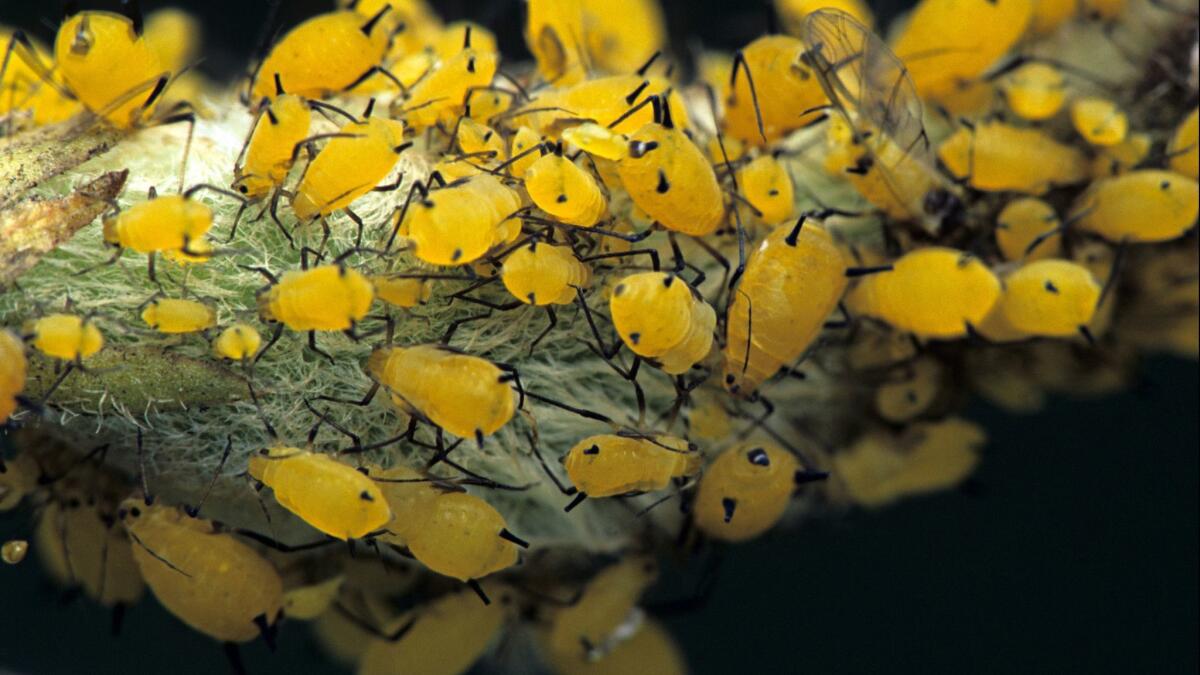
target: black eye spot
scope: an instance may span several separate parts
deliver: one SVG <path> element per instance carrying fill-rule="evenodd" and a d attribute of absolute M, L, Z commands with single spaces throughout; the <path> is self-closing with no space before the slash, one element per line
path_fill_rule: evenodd
<path fill-rule="evenodd" d="M 462 249 L 455 249 L 452 255 L 452 261 L 458 261 L 462 257 L 463 253 Z"/>
<path fill-rule="evenodd" d="M 624 284 L 618 284 L 615 288 L 613 292 L 614 296 L 620 296 L 625 292 L 626 288 Z"/>
<path fill-rule="evenodd" d="M 133 507 L 130 511 L 131 516 L 136 518 L 140 517 L 141 513 L 140 509 L 137 507 Z"/>
<path fill-rule="evenodd" d="M 665 173 L 661 168 L 658 172 L 658 183 L 656 187 L 656 192 L 660 194 L 664 194 L 670 190 L 670 184 Z"/>
<path fill-rule="evenodd" d="M 365 490 L 360 493 L 360 498 L 365 501 L 371 502 L 375 501 L 368 491 Z"/>
<path fill-rule="evenodd" d="M 639 344 L 640 338 L 640 332 L 633 332 L 635 333 L 630 333 L 629 338 L 634 345 Z"/>
<path fill-rule="evenodd" d="M 1170 181 L 1165 180 L 1163 181 L 1162 181 L 1160 185 L 1160 189 L 1164 190 L 1164 191 L 1169 189 L 1171 185 Z"/>
<path fill-rule="evenodd" d="M 737 501 L 731 498 L 722 498 L 722 505 L 724 512 L 724 523 L 730 523 L 733 517 L 736 507 Z"/>
<path fill-rule="evenodd" d="M 779 190 L 775 189 L 772 189 L 768 191 L 768 195 L 772 197 L 775 197 L 779 195 Z"/>
<path fill-rule="evenodd" d="M 535 292 L 529 292 L 527 295 L 530 304 L 536 304 L 536 299 Z"/>
<path fill-rule="evenodd" d="M 768 455 L 764 449 L 760 447 L 751 449 L 747 454 L 747 458 L 750 463 L 757 466 L 770 466 L 770 460 Z"/>
<path fill-rule="evenodd" d="M 670 274 L 666 274 L 663 280 L 663 284 L 665 288 L 670 288 L 673 283 L 675 279 L 674 275 Z"/>
<path fill-rule="evenodd" d="M 1045 282 L 1044 287 L 1046 291 L 1053 294 L 1059 294 L 1059 289 L 1054 285 L 1052 281 L 1047 279 Z"/>
<path fill-rule="evenodd" d="M 728 384 L 732 384 L 736 381 L 736 377 L 732 374 L 727 374 L 725 377 L 725 382 Z"/>
<path fill-rule="evenodd" d="M 467 71 L 471 73 L 475 73 L 476 67 L 475 58 L 468 59 Z"/>
<path fill-rule="evenodd" d="M 594 444 L 589 448 L 583 450 L 583 454 L 588 455 L 598 455 L 600 451 L 598 444 Z"/>
<path fill-rule="evenodd" d="M 906 397 L 909 402 L 914 404 L 918 402 L 918 398 L 917 393 L 913 390 L 908 390 L 906 393 Z"/>
<path fill-rule="evenodd" d="M 240 193 L 244 194 L 248 193 L 248 187 L 244 185 L 240 185 L 239 184 L 238 189 Z"/>
<path fill-rule="evenodd" d="M 557 204 L 558 203 L 564 203 L 568 201 L 568 197 L 564 194 L 560 194 L 556 199 Z"/>

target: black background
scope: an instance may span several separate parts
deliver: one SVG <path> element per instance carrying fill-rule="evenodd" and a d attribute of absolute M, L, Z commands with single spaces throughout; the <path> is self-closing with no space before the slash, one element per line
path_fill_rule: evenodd
<path fill-rule="evenodd" d="M 883 511 L 817 522 L 728 551 L 716 589 L 705 608 L 667 619 L 697 673 L 763 672 L 850 673 L 1197 673 L 1198 559 L 1197 364 L 1156 358 L 1141 369 L 1145 379 L 1128 393 L 1098 401 L 1055 399 L 1041 415 L 1018 418 L 976 403 L 967 414 L 987 427 L 991 438 L 973 495 L 951 493 L 910 501 Z M 181 626 L 149 598 L 129 613 L 122 637 L 111 639 L 106 612 L 85 602 L 59 605 L 32 556 L 21 566 L 0 568 L 0 668 L 23 673 L 223 673 L 223 655 L 213 643 Z M 239 71 L 251 50 L 266 14 L 262 0 L 183 2 L 203 17 L 207 29 L 205 70 L 219 76 Z M 767 13 L 760 3 L 666 2 L 672 32 L 724 48 L 743 44 L 767 27 Z M 251 673 L 334 673 L 310 644 L 302 627 L 286 626 L 278 655 L 254 644 L 245 650 Z M 513 58 L 522 56 L 519 1 L 503 0 L 494 3 L 436 2 L 444 17 L 484 19 Z M 50 43 L 56 11 L 52 2 L 0 0 L 0 23 L 24 27 Z M 284 0 L 280 18 L 284 27 L 329 6 L 329 2 Z M 0 517 L 0 540 L 29 533 L 27 512 Z"/>

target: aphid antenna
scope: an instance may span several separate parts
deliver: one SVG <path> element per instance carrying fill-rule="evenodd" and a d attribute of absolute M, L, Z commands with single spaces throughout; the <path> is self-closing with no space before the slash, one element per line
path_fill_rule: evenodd
<path fill-rule="evenodd" d="M 189 516 L 194 518 L 198 517 L 201 510 L 215 486 L 233 447 L 232 435 L 227 435 L 227 442 L 218 465 L 208 486 L 202 496 L 198 504 L 194 507 L 186 507 L 185 511 Z"/>
<path fill-rule="evenodd" d="M 298 160 L 300 152 L 312 143 L 323 140 L 328 140 L 338 138 L 362 138 L 365 134 L 361 134 L 338 132 L 328 132 L 314 135 L 301 140 L 294 144 L 292 152 L 288 163 L 293 164 Z"/>
<path fill-rule="evenodd" d="M 419 618 L 414 616 L 391 633 L 386 633 L 367 620 L 351 612 L 340 599 L 335 601 L 334 608 L 345 618 L 357 627 L 378 639 L 391 643 L 399 642 L 413 627 Z"/>
<path fill-rule="evenodd" d="M 342 108 L 338 106 L 326 102 L 313 99 L 305 99 L 309 108 L 319 113 L 332 123 L 338 123 L 326 113 L 333 113 L 341 116 L 345 118 L 351 123 L 357 124 L 360 123 L 360 119 Z"/>
<path fill-rule="evenodd" d="M 742 50 L 738 50 L 734 55 L 731 67 L 730 82 L 731 91 L 736 87 L 737 75 L 739 67 L 744 72 L 751 95 L 752 102 L 755 112 L 755 117 L 758 131 L 763 142 L 767 142 L 761 110 L 758 100 L 756 89 L 751 72 L 746 61 Z"/>

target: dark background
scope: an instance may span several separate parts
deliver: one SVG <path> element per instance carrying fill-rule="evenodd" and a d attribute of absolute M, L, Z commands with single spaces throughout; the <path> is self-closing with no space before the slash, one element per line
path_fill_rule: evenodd
<path fill-rule="evenodd" d="M 1055 400 L 1038 416 L 1016 417 L 976 403 L 967 414 L 987 427 L 991 439 L 972 496 L 955 492 L 910 501 L 883 511 L 818 522 L 728 551 L 716 589 L 705 608 L 667 619 L 696 673 L 764 672 L 853 673 L 1197 673 L 1199 484 L 1196 363 L 1157 358 L 1144 365 L 1142 384 L 1126 393 L 1098 401 Z M 43 581 L 33 554 L 22 566 L 0 568 L 0 668 L 23 673 L 220 673 L 226 669 L 221 651 L 203 636 L 186 630 L 149 598 L 129 613 L 121 638 L 109 638 L 107 612 L 84 601 L 62 606 Z M 262 0 L 199 0 L 184 4 L 203 16 L 207 29 L 205 70 L 216 76 L 239 72 L 251 51 L 267 11 Z M 767 13 L 761 4 L 713 1 L 665 2 L 673 35 L 689 35 L 713 46 L 738 47 L 767 28 Z M 270 655 L 258 644 L 245 648 L 250 673 L 334 673 L 307 641 L 303 627 L 285 626 L 280 654 Z M 500 0 L 494 3 L 434 2 L 447 19 L 470 17 L 492 26 L 509 56 L 521 57 L 519 0 Z M 0 0 L 0 23 L 24 27 L 50 43 L 56 18 L 53 1 Z M 279 20 L 285 27 L 332 4 L 316 0 L 284 1 Z M 0 540 L 29 533 L 27 512 L 0 518 Z M 143 2 L 148 11 L 163 3 Z"/>

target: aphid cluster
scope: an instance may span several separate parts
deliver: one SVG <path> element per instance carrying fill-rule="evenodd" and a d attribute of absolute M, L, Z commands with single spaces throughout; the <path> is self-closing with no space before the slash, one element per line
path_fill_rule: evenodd
<path fill-rule="evenodd" d="M 134 605 L 146 589 L 184 623 L 226 645 L 275 637 L 280 621 L 307 621 L 332 655 L 366 672 L 462 673 L 504 633 L 529 631 L 556 672 L 685 672 L 679 649 L 638 605 L 667 549 L 694 557 L 762 535 L 796 513 L 883 504 L 962 483 L 979 463 L 984 432 L 956 415 L 967 392 L 1025 411 L 1049 391 L 1098 392 L 1120 386 L 1138 349 L 1165 349 L 1195 357 L 1197 345 L 1197 90 L 1182 76 L 1158 83 L 1138 80 L 1151 63 L 1172 62 L 1171 21 L 1195 11 L 1159 1 L 1083 2 L 1079 14 L 1032 0 L 922 0 L 888 46 L 858 1 L 775 2 L 788 33 L 764 35 L 733 54 L 703 53 L 695 83 L 680 79 L 655 0 L 528 0 L 525 38 L 536 63 L 507 63 L 485 25 L 443 22 L 421 1 L 353 0 L 281 33 L 227 89 L 194 78 L 195 24 L 184 14 L 75 12 L 62 23 L 51 51 L 17 31 L 1 31 L 0 156 L 67 138 L 106 155 L 83 165 L 44 168 L 40 196 L 70 188 L 53 174 L 90 175 L 106 164 L 131 171 L 124 197 L 0 295 L 0 422 L 23 449 L 0 460 L 0 509 L 32 508 L 31 537 L 3 544 L 3 560 L 16 565 L 32 547 L 53 578 L 114 609 Z M 1056 42 L 1066 30 L 1089 34 L 1118 67 L 1102 71 Z"/>

